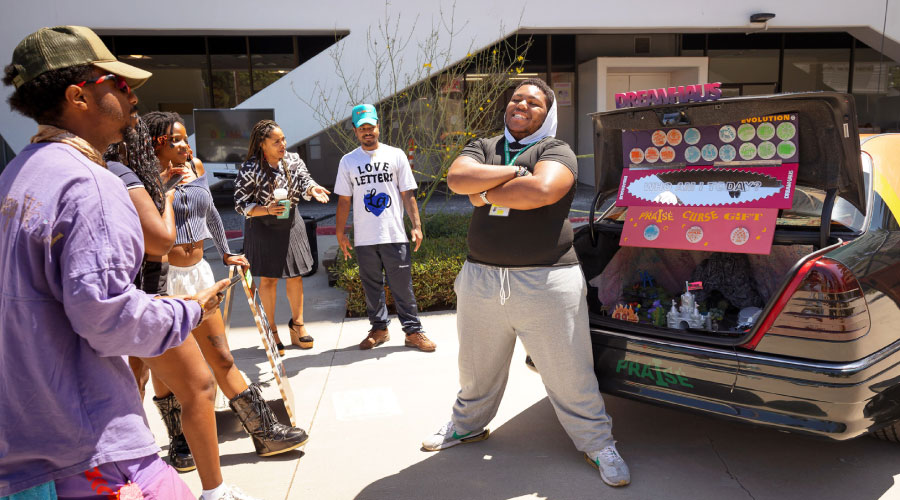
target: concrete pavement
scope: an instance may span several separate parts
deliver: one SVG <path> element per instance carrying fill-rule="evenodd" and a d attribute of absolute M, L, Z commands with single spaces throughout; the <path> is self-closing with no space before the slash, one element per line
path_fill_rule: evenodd
<path fill-rule="evenodd" d="M 515 353 L 506 394 L 488 440 L 435 453 L 421 452 L 421 440 L 447 421 L 457 388 L 455 313 L 424 313 L 422 322 L 439 349 L 434 353 L 424 353 L 403 347 L 403 335 L 395 320 L 390 342 L 367 352 L 356 348 L 369 328 L 366 319 L 344 319 L 345 293 L 329 287 L 323 268 L 304 281 L 306 326 L 317 342 L 311 351 L 288 347 L 285 364 L 296 398 L 299 425 L 309 431 L 311 439 L 301 450 L 270 458 L 257 458 L 251 441 L 228 410 L 217 412 L 224 480 L 263 499 L 455 500 L 460 499 L 746 499 L 861 499 L 900 498 L 900 445 L 864 438 L 842 443 L 816 440 L 606 396 L 620 451 L 632 469 L 633 485 L 618 489 L 608 488 L 574 448 L 553 413 L 538 375 L 525 368 L 521 345 Z M 243 292 L 235 296 L 229 339 L 238 366 L 252 381 L 273 379 Z M 149 395 L 144 402 L 149 421 L 165 456 L 166 433 Z M 288 340 L 287 322 L 289 314 L 282 284 L 276 313 L 282 340 Z M 201 489 L 196 471 L 180 475 L 198 495 Z M 220 278 L 226 274 L 214 250 L 207 258 Z M 333 236 L 319 236 L 320 254 L 336 243 Z M 263 388 L 268 400 L 279 397 L 273 381 Z"/>

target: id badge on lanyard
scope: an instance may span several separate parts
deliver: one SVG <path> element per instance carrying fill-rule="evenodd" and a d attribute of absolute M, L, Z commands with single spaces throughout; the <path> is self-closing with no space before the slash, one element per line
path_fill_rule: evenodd
<path fill-rule="evenodd" d="M 510 155 L 509 146 L 507 141 L 504 137 L 504 165 L 508 166 L 514 164 L 518 157 L 535 143 L 530 144 L 526 146 L 513 156 L 511 160 L 509 156 Z M 507 207 L 501 206 L 496 204 L 492 204 L 489 213 L 490 216 L 506 217 L 510 215 L 511 209 Z"/>

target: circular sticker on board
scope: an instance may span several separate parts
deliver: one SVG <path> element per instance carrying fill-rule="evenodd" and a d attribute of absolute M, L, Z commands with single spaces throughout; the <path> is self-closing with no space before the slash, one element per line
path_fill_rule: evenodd
<path fill-rule="evenodd" d="M 731 125 L 724 125 L 719 130 L 719 139 L 723 142 L 729 143 L 733 141 L 736 137 L 736 132 L 735 128 Z"/>
<path fill-rule="evenodd" d="M 729 162 L 733 161 L 735 158 L 737 153 L 736 152 L 735 147 L 729 144 L 726 144 L 719 148 L 719 156 L 722 161 Z"/>
<path fill-rule="evenodd" d="M 796 134 L 796 128 L 794 124 L 789 122 L 783 122 L 777 126 L 776 133 L 779 139 L 786 141 L 793 138 Z"/>
<path fill-rule="evenodd" d="M 701 139 L 701 135 L 700 131 L 696 128 L 690 128 L 684 131 L 683 138 L 685 142 L 690 145 L 694 145 L 698 143 Z"/>
<path fill-rule="evenodd" d="M 775 127 L 772 123 L 764 122 L 757 127 L 757 135 L 761 140 L 767 141 L 773 138 L 775 134 Z"/>
<path fill-rule="evenodd" d="M 644 153 L 642 149 L 638 148 L 633 148 L 630 152 L 630 160 L 632 164 L 637 164 L 641 163 L 644 159 Z"/>
<path fill-rule="evenodd" d="M 702 147 L 701 151 L 701 155 L 704 161 L 714 161 L 718 155 L 718 149 L 715 145 L 711 144 L 707 144 Z"/>
<path fill-rule="evenodd" d="M 733 230 L 730 235 L 730 239 L 733 244 L 739 246 L 744 244 L 748 242 L 750 238 L 750 234 L 748 230 L 742 227 L 738 227 Z"/>
<path fill-rule="evenodd" d="M 648 147 L 645 151 L 644 155 L 644 159 L 650 163 L 654 163 L 658 161 L 660 156 L 659 150 L 654 147 Z"/>
<path fill-rule="evenodd" d="M 652 133 L 651 137 L 651 141 L 654 146 L 661 147 L 666 144 L 666 137 L 667 137 L 665 132 L 661 130 L 657 130 Z"/>
<path fill-rule="evenodd" d="M 659 153 L 660 155 L 660 159 L 665 163 L 670 163 L 675 159 L 676 155 L 674 148 L 670 146 L 666 146 L 661 148 Z"/>
<path fill-rule="evenodd" d="M 776 153 L 776 146 L 770 141 L 765 141 L 760 143 L 757 147 L 757 153 L 761 159 L 770 159 L 774 157 Z"/>
<path fill-rule="evenodd" d="M 682 142 L 683 136 L 681 131 L 677 129 L 673 129 L 668 132 L 667 137 L 667 141 L 670 145 L 674 146 L 678 146 Z"/>
<path fill-rule="evenodd" d="M 660 231 L 658 227 L 654 224 L 650 224 L 644 229 L 643 234 L 644 238 L 649 241 L 654 241 L 660 235 Z"/>
<path fill-rule="evenodd" d="M 695 163 L 699 161 L 701 157 L 700 149 L 695 146 L 690 146 L 686 148 L 684 153 L 686 162 L 689 163 Z"/>
<path fill-rule="evenodd" d="M 740 145 L 739 154 L 743 160 L 751 160 L 756 156 L 757 152 L 757 148 L 755 144 L 751 143 L 744 143 Z"/>
<path fill-rule="evenodd" d="M 777 147 L 777 153 L 780 158 L 785 159 L 792 157 L 796 152 L 797 148 L 795 144 L 791 141 L 784 141 L 779 143 Z"/>
<path fill-rule="evenodd" d="M 753 139 L 756 134 L 756 130 L 754 126 L 750 124 L 741 124 L 737 130 L 737 134 L 739 139 L 743 141 L 749 141 Z"/>
<path fill-rule="evenodd" d="M 686 231 L 685 235 L 688 242 L 693 243 L 697 243 L 702 240 L 703 236 L 703 229 L 699 226 L 692 226 Z"/>

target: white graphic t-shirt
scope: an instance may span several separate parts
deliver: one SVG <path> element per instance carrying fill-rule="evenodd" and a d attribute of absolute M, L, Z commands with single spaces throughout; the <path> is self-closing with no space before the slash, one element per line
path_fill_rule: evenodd
<path fill-rule="evenodd" d="M 359 147 L 342 157 L 339 165 L 333 193 L 342 196 L 351 196 L 353 205 L 353 238 L 355 246 L 408 242 L 403 222 L 404 208 L 399 193 L 416 189 L 417 185 L 405 153 L 400 149 L 380 143 L 375 151 L 367 151 Z"/>

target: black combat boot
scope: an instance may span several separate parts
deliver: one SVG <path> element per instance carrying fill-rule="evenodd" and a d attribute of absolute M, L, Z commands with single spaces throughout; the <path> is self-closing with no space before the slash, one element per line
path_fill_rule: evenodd
<path fill-rule="evenodd" d="M 272 456 L 295 449 L 305 444 L 308 439 L 308 435 L 303 429 L 287 426 L 278 422 L 271 409 L 263 398 L 259 388 L 256 384 L 251 384 L 247 389 L 230 400 L 229 405 L 241 421 L 244 428 L 252 438 L 258 455 L 263 456 Z"/>
<path fill-rule="evenodd" d="M 180 472 L 188 472 L 196 469 L 195 462 L 182 431 L 182 419 L 181 421 L 182 408 L 180 404 L 173 394 L 161 399 L 152 397 L 166 426 L 168 434 L 170 440 L 168 456 L 171 466 Z"/>

